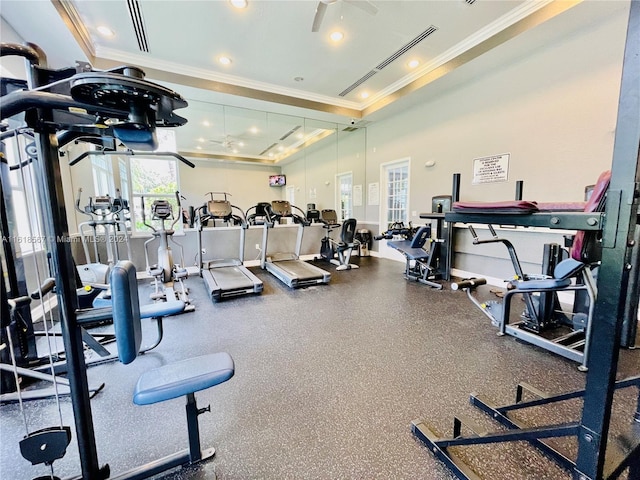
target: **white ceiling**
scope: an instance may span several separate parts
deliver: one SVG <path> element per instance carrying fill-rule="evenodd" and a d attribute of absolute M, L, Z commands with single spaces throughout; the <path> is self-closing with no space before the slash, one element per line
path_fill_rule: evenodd
<path fill-rule="evenodd" d="M 336 130 L 335 122 L 346 124 L 369 120 L 389 103 L 402 98 L 450 70 L 495 46 L 477 48 L 497 38 L 551 3 L 547 0 L 456 0 L 400 1 L 322 0 L 328 4 L 319 32 L 311 32 L 318 1 L 248 0 L 248 8 L 238 11 L 228 1 L 88 0 L 19 1 L 3 0 L 0 13 L 22 38 L 38 43 L 46 50 L 55 44 L 55 59 L 64 58 L 67 50 L 69 66 L 81 53 L 99 69 L 122 64 L 138 65 L 147 72 L 147 77 L 170 86 L 189 100 L 189 108 L 176 112 L 190 121 L 178 135 L 178 149 L 183 152 L 204 153 L 270 162 L 279 157 L 267 155 L 300 142 L 299 134 L 320 136 L 324 130 Z M 139 9 L 149 52 L 141 51 L 128 5 Z M 345 37 L 338 45 L 328 38 L 333 30 L 341 30 Z M 97 26 L 108 26 L 115 34 L 111 39 L 98 34 Z M 231 65 L 223 66 L 217 60 L 222 54 L 232 59 Z M 343 93 L 367 74 L 372 75 L 347 93 Z M 407 64 L 415 58 L 421 64 L 412 70 Z M 279 139 L 293 129 L 297 130 L 285 140 Z M 365 90 L 370 96 L 364 100 L 360 95 Z"/>

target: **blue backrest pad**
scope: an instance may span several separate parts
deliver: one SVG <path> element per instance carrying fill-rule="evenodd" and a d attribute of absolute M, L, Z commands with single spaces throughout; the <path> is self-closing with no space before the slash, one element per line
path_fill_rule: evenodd
<path fill-rule="evenodd" d="M 426 225 L 419 228 L 412 240 L 411 244 L 411 248 L 422 248 L 427 240 L 431 235 L 431 229 L 430 225 Z"/>
<path fill-rule="evenodd" d="M 113 320 L 117 343 L 118 355 L 121 362 L 125 364 L 131 363 L 136 357 L 140 349 L 142 337 L 138 291 L 135 266 L 130 262 L 125 260 L 117 263 L 113 268 L 110 275 L 112 298 Z"/>
<path fill-rule="evenodd" d="M 585 264 L 572 258 L 569 258 L 562 261 L 557 264 L 554 270 L 554 277 L 557 279 L 567 279 L 577 275 L 577 273 L 585 267 Z"/>

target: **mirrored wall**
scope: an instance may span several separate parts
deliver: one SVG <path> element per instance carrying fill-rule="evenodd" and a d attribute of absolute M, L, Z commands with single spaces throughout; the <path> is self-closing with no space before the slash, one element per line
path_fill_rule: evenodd
<path fill-rule="evenodd" d="M 170 157 L 135 151 L 135 157 L 115 154 L 105 156 L 93 155 L 69 168 L 69 188 L 67 192 L 69 205 L 74 205 L 79 188 L 83 191 L 83 200 L 100 195 L 118 196 L 118 191 L 134 205 L 138 205 L 141 194 L 149 198 L 168 186 L 154 168 L 144 168 L 145 183 L 137 181 L 131 168 L 131 160 L 149 159 L 151 163 L 172 163 L 185 207 L 199 208 L 209 199 L 209 192 L 226 192 L 232 203 L 245 212 L 259 202 L 269 202 L 276 199 L 286 199 L 304 211 L 313 203 L 318 210 L 335 209 L 340 220 L 351 217 L 365 219 L 365 171 L 366 129 L 355 126 L 193 100 L 189 100 L 189 107 L 179 112 L 188 119 L 187 125 L 166 131 L 173 131 L 171 147 L 161 147 L 178 153 L 195 164 L 194 169 Z M 65 149 L 66 158 L 73 159 L 94 146 L 82 143 Z M 72 231 L 85 218 L 70 209 Z M 270 186 L 270 176 L 283 175 L 282 181 Z M 160 184 L 152 188 L 147 184 L 155 179 Z M 136 185 L 147 185 L 141 191 Z"/>

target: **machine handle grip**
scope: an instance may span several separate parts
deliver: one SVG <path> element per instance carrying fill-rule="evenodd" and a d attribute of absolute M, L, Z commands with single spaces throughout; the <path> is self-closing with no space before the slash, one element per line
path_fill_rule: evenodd
<path fill-rule="evenodd" d="M 144 195 L 139 198 L 141 199 L 141 203 L 142 211 L 141 210 L 143 224 L 147 227 L 151 229 L 154 233 L 158 230 L 151 225 L 152 224 L 147 223 L 145 209 L 145 204 Z"/>
<path fill-rule="evenodd" d="M 469 278 L 471 279 L 466 279 L 459 282 L 455 282 L 451 284 L 451 289 L 455 291 L 462 290 L 473 289 L 481 285 L 485 285 L 488 281 L 484 278 Z"/>
<path fill-rule="evenodd" d="M 93 216 L 82 209 L 80 208 L 81 196 L 83 189 L 79 187 L 77 197 L 75 204 L 75 207 L 77 211 L 84 215 L 86 215 L 93 220 Z M 91 203 L 91 199 L 90 197 L 90 201 Z"/>
<path fill-rule="evenodd" d="M 47 278 L 40 286 L 37 290 L 33 291 L 29 296 L 33 299 L 40 299 L 53 290 L 55 286 L 55 278 Z"/>
<path fill-rule="evenodd" d="M 178 211 L 171 225 L 172 230 L 178 222 L 180 220 L 182 220 L 183 215 L 182 210 L 182 206 L 181 201 L 183 197 L 181 196 L 179 191 L 176 191 L 175 194 L 177 202 L 177 207 Z"/>
<path fill-rule="evenodd" d="M 377 241 L 384 239 L 392 239 L 394 235 L 390 234 L 380 234 L 382 235 L 377 235 L 372 238 Z"/>

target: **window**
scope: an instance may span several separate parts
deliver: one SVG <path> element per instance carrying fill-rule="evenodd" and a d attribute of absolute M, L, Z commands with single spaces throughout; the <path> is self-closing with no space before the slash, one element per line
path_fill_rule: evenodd
<path fill-rule="evenodd" d="M 120 193 L 123 199 L 130 199 L 130 193 L 128 177 L 129 177 L 127 168 L 127 164 L 126 159 L 120 158 L 118 162 L 118 169 L 120 180 Z"/>
<path fill-rule="evenodd" d="M 353 176 L 351 172 L 337 175 L 337 196 L 336 203 L 338 211 L 339 221 L 343 221 L 353 217 Z"/>
<path fill-rule="evenodd" d="M 131 196 L 132 205 L 130 205 L 134 220 L 134 231 L 150 231 L 144 224 L 142 213 L 142 202 L 144 197 L 144 205 L 146 222 L 157 227 L 157 222 L 153 222 L 151 207 L 155 200 L 163 199 L 168 201 L 172 206 L 174 219 L 182 213 L 178 211 L 176 193 L 179 189 L 178 184 L 178 176 L 177 161 L 173 159 L 142 158 L 134 157 L 129 160 Z M 169 229 L 174 220 L 168 219 L 164 227 Z M 182 229 L 182 222 L 176 222 L 176 229 Z"/>
<path fill-rule="evenodd" d="M 25 151 L 28 141 L 22 135 L 13 140 L 7 140 L 5 144 L 6 157 L 10 165 L 23 164 L 22 168 L 11 171 L 8 175 L 11 194 L 11 206 L 13 210 L 15 223 L 13 226 L 15 230 L 6 233 L 11 235 L 16 244 L 14 248 L 19 249 L 22 254 L 26 254 L 43 250 L 45 238 L 40 221 L 41 217 L 38 194 L 39 190 L 35 177 L 34 167 L 32 163 L 28 161 L 28 157 Z"/>
<path fill-rule="evenodd" d="M 384 194 L 384 199 L 381 218 L 381 228 L 386 228 L 388 224 L 395 222 L 402 222 L 407 223 L 409 219 L 408 209 L 409 193 L 409 159 L 382 164 L 382 170 Z"/>
<path fill-rule="evenodd" d="M 151 206 L 156 199 L 167 199 L 173 208 L 173 215 L 176 219 L 180 214 L 175 192 L 179 190 L 177 159 L 169 157 L 153 157 L 153 152 L 147 157 L 141 155 L 133 157 L 119 157 L 116 164 L 112 155 L 98 155 L 92 156 L 92 163 L 94 190 L 96 195 L 110 195 L 115 198 L 118 194 L 118 189 L 122 198 L 129 201 L 129 209 L 132 216 L 132 232 L 147 232 L 151 230 L 144 223 L 142 216 L 142 198 L 144 198 L 146 222 L 158 227 L 158 221 L 152 221 Z M 171 129 L 159 128 L 156 132 L 159 144 L 158 152 L 176 152 L 175 132 Z M 172 220 L 168 220 L 165 224 L 166 229 L 171 227 Z M 176 229 L 182 229 L 182 222 L 176 222 Z"/>
<path fill-rule="evenodd" d="M 95 195 L 105 196 L 106 195 L 114 196 L 115 194 L 114 179 L 112 167 L 112 161 L 110 156 L 91 156 L 92 164 L 94 187 Z"/>

